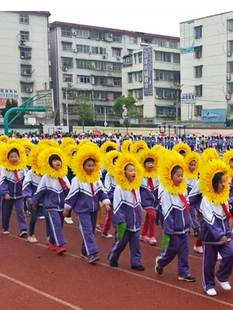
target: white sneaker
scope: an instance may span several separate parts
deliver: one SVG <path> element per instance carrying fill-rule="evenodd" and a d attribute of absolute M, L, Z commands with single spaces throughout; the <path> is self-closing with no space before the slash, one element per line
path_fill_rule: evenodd
<path fill-rule="evenodd" d="M 107 232 L 102 232 L 101 235 L 103 237 L 109 239 L 113 237 L 112 234 L 111 234 Z"/>
<path fill-rule="evenodd" d="M 31 235 L 33 236 L 28 236 L 28 240 L 27 238 L 28 242 L 33 243 L 37 243 L 38 241 L 36 237 L 34 236 L 36 235 Z"/>
<path fill-rule="evenodd" d="M 71 217 L 65 217 L 64 220 L 67 224 L 73 224 L 73 221 Z"/>
<path fill-rule="evenodd" d="M 44 220 L 45 218 L 46 217 L 42 215 L 42 216 L 37 217 L 40 219 L 38 220 Z"/>
<path fill-rule="evenodd" d="M 230 291 L 232 288 L 229 282 L 228 281 L 224 282 L 220 282 L 217 278 L 216 276 L 216 282 L 221 286 L 223 290 Z"/>
<path fill-rule="evenodd" d="M 209 289 L 206 291 L 206 293 L 209 297 L 210 296 L 216 296 L 217 295 L 217 291 L 213 288 Z"/>
<path fill-rule="evenodd" d="M 201 246 L 194 246 L 193 250 L 195 250 L 193 251 L 199 254 L 203 254 L 203 247 Z"/>
<path fill-rule="evenodd" d="M 2 234 L 7 235 L 9 235 L 9 231 L 5 230 L 4 231 L 3 229 Z"/>
<path fill-rule="evenodd" d="M 218 252 L 217 260 L 222 260 L 222 257 L 220 253 Z"/>

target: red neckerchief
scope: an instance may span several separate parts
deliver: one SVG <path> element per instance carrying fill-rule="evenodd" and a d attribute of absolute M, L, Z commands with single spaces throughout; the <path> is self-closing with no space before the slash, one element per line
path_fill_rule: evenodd
<path fill-rule="evenodd" d="M 90 183 L 91 192 L 93 197 L 95 196 L 94 186 L 93 183 Z"/>
<path fill-rule="evenodd" d="M 233 216 L 230 212 L 226 204 L 223 204 L 221 205 L 228 220 L 229 219 L 233 219 Z"/>
<path fill-rule="evenodd" d="M 133 196 L 134 202 L 137 203 L 137 198 L 136 191 L 133 189 L 131 192 Z"/>
<path fill-rule="evenodd" d="M 16 179 L 17 183 L 20 182 L 18 183 L 22 183 L 18 174 L 18 172 L 19 171 L 15 170 L 13 172 Z"/>
<path fill-rule="evenodd" d="M 153 193 L 154 191 L 155 193 L 155 190 L 152 178 L 150 177 L 148 177 L 147 180 L 147 185 Z"/>
<path fill-rule="evenodd" d="M 179 194 L 179 197 L 182 202 L 184 205 L 186 210 L 189 211 L 190 210 L 190 206 L 185 195 L 181 194 Z"/>
<path fill-rule="evenodd" d="M 58 178 L 58 180 L 63 190 L 69 190 L 69 188 L 66 183 L 64 179 L 62 178 Z"/>

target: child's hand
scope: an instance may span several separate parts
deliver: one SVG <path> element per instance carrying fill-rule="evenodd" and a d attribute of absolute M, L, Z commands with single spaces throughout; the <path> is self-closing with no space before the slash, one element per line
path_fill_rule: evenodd
<path fill-rule="evenodd" d="M 5 193 L 4 199 L 8 201 L 12 199 L 12 197 L 7 193 L 6 195 Z"/>
<path fill-rule="evenodd" d="M 69 217 L 70 212 L 69 211 L 68 209 L 64 209 L 63 214 L 64 217 Z"/>

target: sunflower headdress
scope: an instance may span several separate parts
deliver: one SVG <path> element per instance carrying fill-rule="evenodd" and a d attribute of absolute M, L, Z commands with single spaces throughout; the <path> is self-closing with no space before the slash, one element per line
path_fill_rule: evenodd
<path fill-rule="evenodd" d="M 59 147 L 59 143 L 56 141 L 52 139 L 42 139 L 39 143 L 39 145 L 46 145 L 51 147 L 55 147 L 55 148 Z"/>
<path fill-rule="evenodd" d="M 7 169 L 11 171 L 24 169 L 26 166 L 27 162 L 26 158 L 26 154 L 23 146 L 19 144 L 11 143 L 9 144 L 5 144 L 1 145 L 0 161 L 2 166 Z M 19 161 L 17 165 L 13 165 L 9 162 L 8 157 L 9 152 L 10 153 L 11 150 L 15 149 L 18 151 L 19 155 Z"/>
<path fill-rule="evenodd" d="M 26 152 L 26 150 L 29 150 L 29 152 L 33 149 L 34 145 L 34 144 L 27 139 L 26 138 L 24 139 L 20 139 L 20 142 L 23 146 Z"/>
<path fill-rule="evenodd" d="M 121 157 L 121 153 L 118 151 L 112 151 L 107 153 L 106 153 L 104 157 L 104 164 L 107 171 L 109 173 L 113 176 L 115 173 L 115 168 L 116 162 L 113 161 L 120 159 L 119 158 L 120 155 Z"/>
<path fill-rule="evenodd" d="M 0 138 L 0 142 L 7 143 L 8 139 L 9 139 L 8 136 L 4 135 L 1 135 Z"/>
<path fill-rule="evenodd" d="M 185 171 L 185 165 L 184 158 L 178 153 L 172 150 L 173 151 L 167 151 L 163 161 L 162 160 L 160 161 L 159 172 L 159 178 L 161 183 L 166 189 L 169 193 L 176 195 L 185 193 L 187 187 L 184 177 L 183 180 L 179 186 L 175 186 L 172 180 L 172 178 L 171 174 L 174 167 L 179 166 L 183 169 L 184 173 Z"/>
<path fill-rule="evenodd" d="M 130 149 L 133 143 L 131 140 L 124 140 L 122 143 L 121 147 L 121 151 L 124 152 L 130 152 Z"/>
<path fill-rule="evenodd" d="M 133 153 L 137 153 L 143 150 L 147 150 L 148 148 L 148 147 L 145 141 L 141 140 L 137 141 L 135 141 L 130 147 L 130 151 Z"/>
<path fill-rule="evenodd" d="M 142 167 L 143 171 L 143 176 L 146 177 L 156 178 L 158 175 L 158 170 L 159 154 L 155 152 L 150 149 L 146 150 L 145 150 L 139 153 L 137 158 Z M 149 158 L 153 159 L 155 164 L 153 171 L 149 172 L 145 169 L 144 164 L 147 158 L 148 160 Z"/>
<path fill-rule="evenodd" d="M 129 191 L 138 189 L 140 187 L 142 180 L 143 174 L 141 166 L 133 154 L 126 153 L 122 153 L 118 160 L 117 161 L 115 167 L 115 172 L 114 177 L 116 181 L 116 182 L 123 190 L 127 190 Z M 128 164 L 132 164 L 135 168 L 136 172 L 136 176 L 133 182 L 129 182 L 125 174 L 125 169 Z"/>
<path fill-rule="evenodd" d="M 191 149 L 189 145 L 186 143 L 180 143 L 176 144 L 173 148 L 173 150 L 179 153 L 180 154 L 182 152 L 184 152 L 184 157 L 188 155 L 190 152 L 191 154 Z"/>
<path fill-rule="evenodd" d="M 198 176 L 200 168 L 200 156 L 199 154 L 195 152 L 192 152 L 186 156 L 185 159 L 185 163 L 186 167 L 185 172 L 186 177 L 190 179 L 196 179 Z M 195 161 L 196 163 L 196 168 L 194 172 L 191 172 L 189 168 L 189 166 L 192 161 Z"/>
<path fill-rule="evenodd" d="M 73 172 L 81 182 L 89 183 L 93 183 L 99 180 L 100 176 L 100 171 L 102 164 L 101 155 L 102 157 L 102 155 L 98 147 L 94 147 L 91 145 L 87 144 L 86 146 L 81 147 L 76 155 L 75 154 L 71 163 L 71 168 Z M 95 168 L 94 172 L 90 175 L 87 174 L 84 168 L 84 164 L 86 160 L 87 160 L 90 159 L 94 160 L 95 164 Z"/>
<path fill-rule="evenodd" d="M 232 178 L 233 176 L 233 169 L 230 168 L 230 160 L 233 159 L 233 149 L 226 151 L 223 156 L 223 160 L 225 163 L 229 168 L 229 174 Z"/>
<path fill-rule="evenodd" d="M 31 151 L 28 157 L 27 163 L 30 167 L 31 166 L 32 171 L 38 175 L 42 175 L 41 167 L 41 163 L 39 161 L 39 156 L 45 149 L 43 145 L 35 145 Z"/>
<path fill-rule="evenodd" d="M 73 159 L 73 156 L 78 152 L 78 148 L 77 144 L 71 144 L 67 145 L 65 149 L 64 148 L 63 152 L 66 158 L 68 165 L 69 166 L 70 166 Z"/>
<path fill-rule="evenodd" d="M 81 140 L 78 144 L 78 150 L 85 146 L 89 146 L 90 148 L 90 146 L 95 147 L 98 149 L 99 149 L 98 145 L 87 139 L 83 140 Z"/>
<path fill-rule="evenodd" d="M 65 158 L 65 157 L 62 152 L 59 148 L 51 147 L 49 147 L 45 149 L 39 154 L 38 159 L 39 167 L 40 165 L 41 174 L 46 174 L 52 178 L 61 178 L 67 175 L 67 164 Z M 50 165 L 49 162 L 49 160 L 52 155 L 58 155 L 60 158 L 62 163 L 62 167 L 58 170 L 53 169 Z"/>
<path fill-rule="evenodd" d="M 205 152 L 203 152 L 201 157 L 202 161 L 202 165 L 206 165 L 207 163 L 211 161 L 219 158 L 219 156 L 217 150 L 214 148 L 208 148 L 203 151 Z"/>
<path fill-rule="evenodd" d="M 228 182 L 223 192 L 219 193 L 216 193 L 213 187 L 212 182 L 215 175 L 217 173 L 221 172 L 227 176 L 229 171 L 227 165 L 221 160 L 219 158 L 208 163 L 208 165 L 203 166 L 201 171 L 200 178 L 200 190 L 203 195 L 204 196 L 210 201 L 211 201 L 216 204 L 222 204 L 227 202 L 229 198 L 229 186 Z"/>
<path fill-rule="evenodd" d="M 101 152 L 104 153 L 108 152 L 108 148 L 110 148 L 116 150 L 118 149 L 118 146 L 116 142 L 112 141 L 107 141 L 103 143 L 100 148 Z"/>
<path fill-rule="evenodd" d="M 61 149 L 65 150 L 66 148 L 67 147 L 71 145 L 77 145 L 76 141 L 72 138 L 70 137 L 65 137 L 62 141 L 61 146 L 60 144 Z"/>

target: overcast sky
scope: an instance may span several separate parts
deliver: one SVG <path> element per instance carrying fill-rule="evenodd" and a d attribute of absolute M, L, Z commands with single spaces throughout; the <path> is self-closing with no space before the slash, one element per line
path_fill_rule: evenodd
<path fill-rule="evenodd" d="M 205 16 L 233 10 L 233 0 L 223 0 L 219 1 L 213 0 L 127 0 L 43 0 L 36 1 L 30 0 L 10 0 L 6 1 L 7 5 L 1 0 L 1 10 L 45 10 L 51 12 L 50 22 L 55 20 L 78 23 L 116 28 L 169 35 L 179 36 L 179 22 Z"/>

